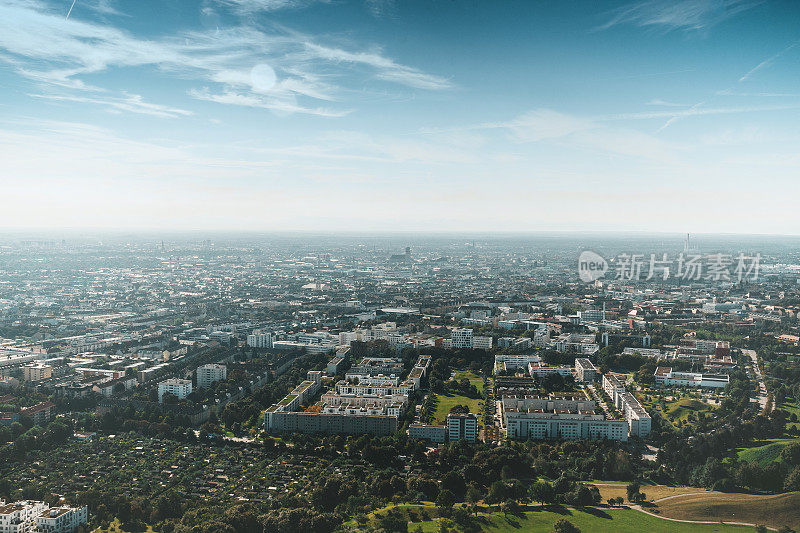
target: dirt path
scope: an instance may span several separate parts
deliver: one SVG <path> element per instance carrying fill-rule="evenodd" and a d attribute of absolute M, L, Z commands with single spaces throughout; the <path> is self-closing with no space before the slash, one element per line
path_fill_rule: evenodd
<path fill-rule="evenodd" d="M 755 527 L 757 524 L 741 522 L 727 521 L 709 521 L 689 520 L 672 518 L 659 515 L 648 511 L 644 509 L 639 505 L 633 505 L 629 508 L 637 510 L 653 517 L 675 522 L 702 524 L 713 524 L 732 525 L 750 527 Z M 767 530 L 777 531 L 777 529 L 767 526 Z M 677 495 L 664 498 L 665 499 L 686 495 Z"/>
<path fill-rule="evenodd" d="M 719 492 L 707 491 L 702 492 L 697 492 L 687 493 L 672 495 L 654 500 L 653 499 L 653 503 L 656 503 L 674 498 L 695 495 L 708 495 L 723 494 Z"/>

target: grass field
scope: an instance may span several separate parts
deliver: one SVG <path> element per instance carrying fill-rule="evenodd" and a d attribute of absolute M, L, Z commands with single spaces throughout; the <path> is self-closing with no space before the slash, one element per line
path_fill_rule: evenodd
<path fill-rule="evenodd" d="M 800 418 L 800 406 L 795 402 L 785 402 L 779 406 L 779 409 L 786 411 L 790 414 L 794 414 Z M 786 426 L 787 428 L 792 427 L 796 428 L 800 426 L 800 422 L 787 422 Z"/>
<path fill-rule="evenodd" d="M 437 404 L 434 416 L 434 424 L 444 424 L 446 417 L 450 412 L 451 408 L 459 404 L 468 406 L 470 411 L 479 416 L 479 421 L 483 402 L 479 399 L 474 399 L 460 395 L 445 393 L 436 395 Z"/>
<path fill-rule="evenodd" d="M 706 490 L 702 488 L 682 486 L 676 487 L 661 485 L 642 485 L 640 491 L 646 495 L 647 500 L 657 500 L 661 498 L 683 494 L 702 492 Z M 622 497 L 626 499 L 627 491 L 627 484 L 597 484 L 603 502 L 605 502 L 610 498 Z"/>
<path fill-rule="evenodd" d="M 483 394 L 483 377 L 471 371 L 457 371 L 455 375 L 455 380 L 460 381 L 465 378 L 469 380 L 472 385 L 475 385 L 480 393 Z"/>
<path fill-rule="evenodd" d="M 800 439 L 790 438 L 785 439 L 769 439 L 762 441 L 758 441 L 756 446 L 740 449 L 738 455 L 740 460 L 750 462 L 757 462 L 763 466 L 772 462 L 778 459 L 782 450 L 791 443 L 800 441 Z"/>
<path fill-rule="evenodd" d="M 693 415 L 698 412 L 707 412 L 713 409 L 712 406 L 700 400 L 691 398 L 683 398 L 676 401 L 666 403 L 667 408 L 666 415 L 673 423 L 680 421 L 686 421 L 689 415 Z"/>
<path fill-rule="evenodd" d="M 777 495 L 730 494 L 712 493 L 697 495 L 689 495 L 662 501 L 657 503 L 657 508 L 661 516 L 692 520 L 721 520 L 763 524 L 776 528 L 786 525 L 794 529 L 800 528 L 800 493 L 795 492 Z"/>
<path fill-rule="evenodd" d="M 752 532 L 754 528 L 716 524 L 690 524 L 669 521 L 647 515 L 638 511 L 629 509 L 597 509 L 590 512 L 565 510 L 563 512 L 539 511 L 527 511 L 521 517 L 508 515 L 507 519 L 502 513 L 482 514 L 477 518 L 481 531 L 496 533 L 525 532 L 540 533 L 550 533 L 553 529 L 553 525 L 557 520 L 564 518 L 570 521 L 584 532 L 637 533 L 705 533 L 718 532 L 729 533 Z M 421 530 L 426 533 L 439 532 L 439 521 L 425 521 L 427 522 L 409 524 L 409 532 Z"/>

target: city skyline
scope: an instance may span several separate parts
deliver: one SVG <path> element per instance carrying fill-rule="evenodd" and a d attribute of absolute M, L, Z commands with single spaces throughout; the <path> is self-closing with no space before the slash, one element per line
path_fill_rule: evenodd
<path fill-rule="evenodd" d="M 793 24 L 799 9 L 791 3 L 736 0 L 643 1 L 613 4 L 406 2 L 332 2 L 304 0 L 207 0 L 203 2 L 146 2 L 10 0 L 0 5 L 0 68 L 3 72 L 0 140 L 6 207 L 0 217 L 0 227 L 158 228 L 182 230 L 427 231 L 461 232 L 611 231 L 800 234 L 800 216 L 796 211 L 800 94 L 796 89 L 800 41 Z"/>

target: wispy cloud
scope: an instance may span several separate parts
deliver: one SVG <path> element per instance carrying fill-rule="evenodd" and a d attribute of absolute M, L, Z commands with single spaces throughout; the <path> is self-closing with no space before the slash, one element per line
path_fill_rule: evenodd
<path fill-rule="evenodd" d="M 107 97 L 87 97 L 60 95 L 38 94 L 32 94 L 31 96 L 42 99 L 58 102 L 68 102 L 92 104 L 104 107 L 113 112 L 129 112 L 160 117 L 171 118 L 176 118 L 182 116 L 190 116 L 194 112 L 178 108 L 147 102 L 143 99 L 141 95 L 131 94 L 126 94 L 123 98 Z"/>
<path fill-rule="evenodd" d="M 666 101 L 661 99 L 653 99 L 645 103 L 645 105 L 652 106 L 676 107 L 689 107 L 689 104 L 684 104 Z"/>
<path fill-rule="evenodd" d="M 427 74 L 411 67 L 400 64 L 378 52 L 350 52 L 340 48 L 328 47 L 309 42 L 304 45 L 310 57 L 325 60 L 329 62 L 352 64 L 370 67 L 376 70 L 378 78 L 421 89 L 439 90 L 453 87 L 449 80 L 438 76 Z"/>
<path fill-rule="evenodd" d="M 595 129 L 600 127 L 590 120 L 558 112 L 548 109 L 538 109 L 524 114 L 508 122 L 490 125 L 490 127 L 499 127 L 509 130 L 517 142 L 534 142 L 546 139 L 552 139 L 565 137 L 577 132 Z"/>
<path fill-rule="evenodd" d="M 662 118 L 666 118 L 713 115 L 732 114 L 789 110 L 796 109 L 800 109 L 800 103 L 796 104 L 742 106 L 726 107 L 704 108 L 693 106 L 683 110 L 625 113 L 602 115 L 595 118 L 598 120 L 608 121 L 617 120 L 636 120 Z"/>
<path fill-rule="evenodd" d="M 232 8 L 236 11 L 245 14 L 251 14 L 259 12 L 269 12 L 290 9 L 300 9 L 308 7 L 314 4 L 324 3 L 328 3 L 328 0 L 214 0 L 217 4 Z"/>
<path fill-rule="evenodd" d="M 716 25 L 729 18 L 763 3 L 763 0 L 645 0 L 631 3 L 618 8 L 611 12 L 609 20 L 597 28 L 603 30 L 622 25 L 631 25 L 658 28 L 668 31 L 675 30 L 702 30 Z"/>
<path fill-rule="evenodd" d="M 784 54 L 797 46 L 800 42 L 800 41 L 795 41 L 785 48 L 772 56 L 764 60 L 744 74 L 739 80 L 739 82 L 744 82 L 751 78 L 753 74 L 771 65 L 779 58 Z"/>
<path fill-rule="evenodd" d="M 365 5 L 369 13 L 375 17 L 378 18 L 390 17 L 394 15 L 397 9 L 396 0 L 365 0 Z"/>
<path fill-rule="evenodd" d="M 17 73 L 41 84 L 76 91 L 103 91 L 102 87 L 86 81 L 87 76 L 118 68 L 149 66 L 203 84 L 190 92 L 192 96 L 221 103 L 328 116 L 341 116 L 350 110 L 324 109 L 301 100 L 335 102 L 348 94 L 351 89 L 361 91 L 370 80 L 426 90 L 442 90 L 452 86 L 449 80 L 398 62 L 385 55 L 380 49 L 356 50 L 320 44 L 317 38 L 277 26 L 261 29 L 246 24 L 203 31 L 192 31 L 151 39 L 144 39 L 110 25 L 91 22 L 73 15 L 69 20 L 40 0 L 8 0 L 0 4 L 0 50 Z M 294 3 L 287 0 L 225 0 L 241 7 L 279 8 Z M 143 111 L 144 106 L 122 100 L 116 102 L 106 99 L 97 99 L 97 103 L 121 110 Z"/>
<path fill-rule="evenodd" d="M 684 117 L 696 115 L 745 112 L 796 109 L 797 107 L 792 105 L 788 106 L 766 106 L 760 107 L 756 106 L 728 109 L 706 109 L 702 108 L 710 101 L 706 100 L 695 103 L 687 110 L 671 114 L 669 118 L 657 131 L 662 131 Z M 735 88 L 748 80 L 758 71 L 770 65 L 781 56 L 799 44 L 800 40 L 794 42 L 779 52 L 762 61 L 743 75 L 733 86 L 715 93 L 711 97 L 711 101 L 717 96 L 731 96 L 735 95 Z"/>
<path fill-rule="evenodd" d="M 608 117 L 584 117 L 562 113 L 551 109 L 538 109 L 523 114 L 516 118 L 505 122 L 483 124 L 475 127 L 479 129 L 505 129 L 514 141 L 521 143 L 546 142 L 581 150 L 665 162 L 675 162 L 674 150 L 669 144 L 654 137 L 632 129 L 613 126 L 605 123 Z"/>
<path fill-rule="evenodd" d="M 298 105 L 296 99 L 289 97 L 282 99 L 268 98 L 254 94 L 244 94 L 228 90 L 222 93 L 215 94 L 206 89 L 190 89 L 189 95 L 196 99 L 223 104 L 268 109 L 282 113 L 300 113 L 328 117 L 340 117 L 349 114 L 350 110 L 335 110 L 324 108 L 311 108 Z"/>

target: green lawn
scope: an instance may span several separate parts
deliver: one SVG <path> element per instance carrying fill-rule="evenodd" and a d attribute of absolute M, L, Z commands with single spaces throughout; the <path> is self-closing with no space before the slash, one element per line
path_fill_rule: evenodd
<path fill-rule="evenodd" d="M 791 443 L 800 441 L 800 439 L 790 438 L 785 439 L 769 439 L 757 442 L 758 446 L 740 449 L 738 455 L 740 460 L 750 462 L 756 462 L 763 466 L 777 460 L 782 450 Z"/>
<path fill-rule="evenodd" d="M 789 413 L 789 415 L 794 414 L 800 418 L 800 406 L 795 402 L 785 402 L 779 405 L 779 409 L 783 410 Z M 796 427 L 794 428 L 800 427 L 800 422 L 787 422 L 786 427 Z"/>
<path fill-rule="evenodd" d="M 718 524 L 693 524 L 668 521 L 629 509 L 597 509 L 590 512 L 565 510 L 561 513 L 546 511 L 525 511 L 523 518 L 509 515 L 507 519 L 502 513 L 493 513 L 489 515 L 479 515 L 477 520 L 481 530 L 495 533 L 532 532 L 550 533 L 553 529 L 553 523 L 562 518 L 567 519 L 584 532 L 637 533 L 699 533 L 722 532 L 726 533 L 753 532 L 753 527 L 734 526 Z M 409 532 L 421 530 L 426 533 L 439 532 L 439 521 L 430 521 L 409 524 Z"/>
<path fill-rule="evenodd" d="M 666 415 L 672 422 L 682 421 L 686 421 L 690 414 L 693 415 L 698 412 L 707 412 L 712 410 L 713 406 L 697 399 L 691 398 L 683 398 L 679 400 L 666 403 L 667 408 Z"/>
<path fill-rule="evenodd" d="M 476 386 L 481 395 L 483 394 L 483 377 L 471 371 L 457 371 L 455 375 L 455 380 L 460 381 L 465 378 L 469 380 L 471 384 Z"/>
<path fill-rule="evenodd" d="M 483 403 L 480 399 L 473 399 L 461 395 L 446 393 L 436 394 L 436 399 L 437 403 L 435 412 L 433 416 L 434 424 L 444 424 L 447 416 L 454 405 L 467 405 L 471 413 L 478 415 L 479 419 Z"/>

